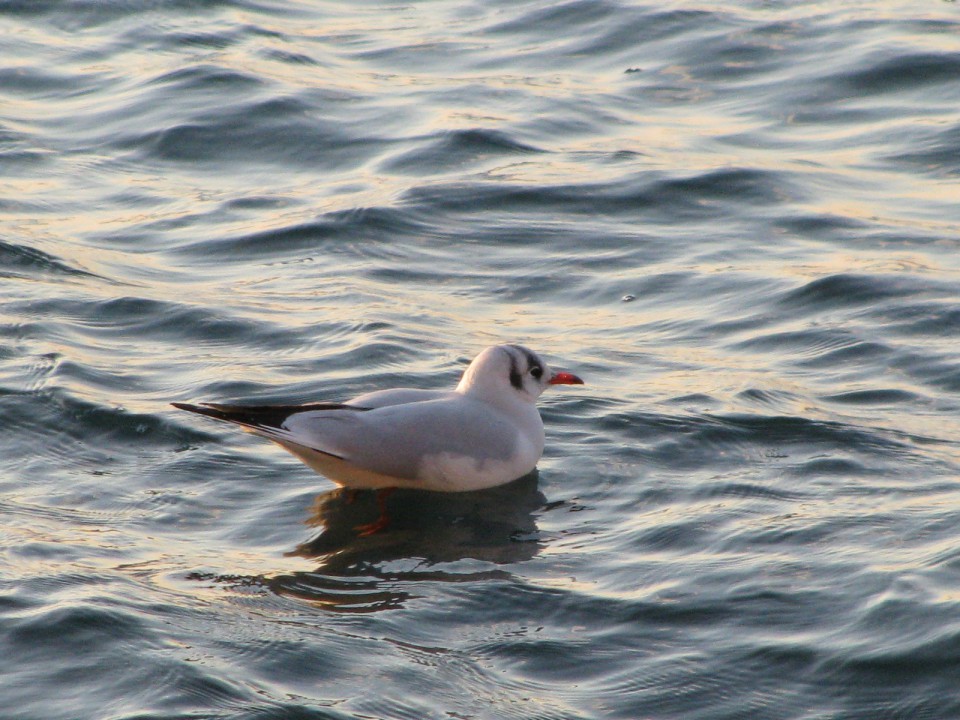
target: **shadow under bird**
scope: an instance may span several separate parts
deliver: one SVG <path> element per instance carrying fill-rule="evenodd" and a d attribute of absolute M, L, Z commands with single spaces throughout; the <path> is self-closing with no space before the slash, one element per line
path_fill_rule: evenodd
<path fill-rule="evenodd" d="M 443 391 L 403 388 L 371 392 L 343 403 L 314 403 L 302 405 L 242 405 L 173 403 L 174 407 L 232 423 L 277 443 L 315 470 L 346 489 L 379 489 L 380 519 L 357 529 L 369 535 L 388 525 L 385 502 L 387 493 L 395 487 L 450 492 L 479 490 L 507 483 L 531 473 L 542 454 L 545 441 L 543 423 L 534 402 L 549 385 L 584 384 L 581 379 L 572 373 L 552 370 L 533 351 L 518 345 L 499 345 L 486 348 L 470 363 L 455 390 Z"/>

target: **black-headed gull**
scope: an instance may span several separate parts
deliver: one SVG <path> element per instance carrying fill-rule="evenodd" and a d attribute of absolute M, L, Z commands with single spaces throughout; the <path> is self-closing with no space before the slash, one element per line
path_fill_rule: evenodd
<path fill-rule="evenodd" d="M 471 362 L 454 391 L 438 391 L 404 388 L 367 393 L 347 402 L 260 406 L 172 403 L 175 407 L 239 425 L 276 443 L 337 484 L 354 489 L 412 488 L 448 492 L 477 490 L 504 484 L 530 473 L 542 455 L 545 441 L 543 423 L 534 403 L 548 385 L 583 384 L 580 378 L 568 372 L 553 372 L 535 353 L 519 345 L 499 345 L 486 348 Z M 385 516 L 365 529 L 371 532 L 386 524 Z"/>

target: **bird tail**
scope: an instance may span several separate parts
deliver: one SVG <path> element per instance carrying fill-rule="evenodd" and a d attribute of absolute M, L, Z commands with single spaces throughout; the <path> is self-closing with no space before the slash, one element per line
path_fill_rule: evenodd
<path fill-rule="evenodd" d="M 363 412 L 371 408 L 334 403 L 317 403 L 297 405 L 236 405 L 209 403 L 192 404 L 175 402 L 170 404 L 176 408 L 237 425 L 256 434 L 279 443 L 293 452 L 291 445 L 301 446 L 313 452 L 341 459 L 340 455 L 304 444 L 303 440 L 294 436 L 284 424 L 291 415 L 314 411 L 341 411 Z"/>

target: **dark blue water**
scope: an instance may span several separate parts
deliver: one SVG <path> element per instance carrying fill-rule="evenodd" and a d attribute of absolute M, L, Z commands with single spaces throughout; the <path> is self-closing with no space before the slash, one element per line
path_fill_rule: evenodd
<path fill-rule="evenodd" d="M 4 55 L 0 81 L 0 715 L 26 720 L 219 718 L 858 719 L 960 718 L 960 5 L 948 2 L 831 3 L 371 2 L 14 1 L 0 2 Z M 334 401 L 388 386 L 451 387 L 478 349 L 517 340 L 588 380 L 542 398 L 548 445 L 537 476 L 486 492 L 450 496 L 398 491 L 391 499 L 392 528 L 368 538 L 353 529 L 377 513 L 373 497 L 349 498 L 271 444 L 170 409 L 169 401 Z"/>

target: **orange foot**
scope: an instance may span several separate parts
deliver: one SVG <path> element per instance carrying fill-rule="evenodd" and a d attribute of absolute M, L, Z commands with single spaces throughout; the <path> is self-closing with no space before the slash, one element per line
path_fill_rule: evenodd
<path fill-rule="evenodd" d="M 369 523 L 357 525 L 354 529 L 358 532 L 358 537 L 368 537 L 386 528 L 390 525 L 390 520 L 388 516 L 382 515 L 376 521 Z"/>
<path fill-rule="evenodd" d="M 396 488 L 385 488 L 377 491 L 376 499 L 380 512 L 378 519 L 373 522 L 356 526 L 355 529 L 359 533 L 359 537 L 365 537 L 370 536 L 386 528 L 390 525 L 390 519 L 386 504 L 387 499 L 393 492 Z"/>

